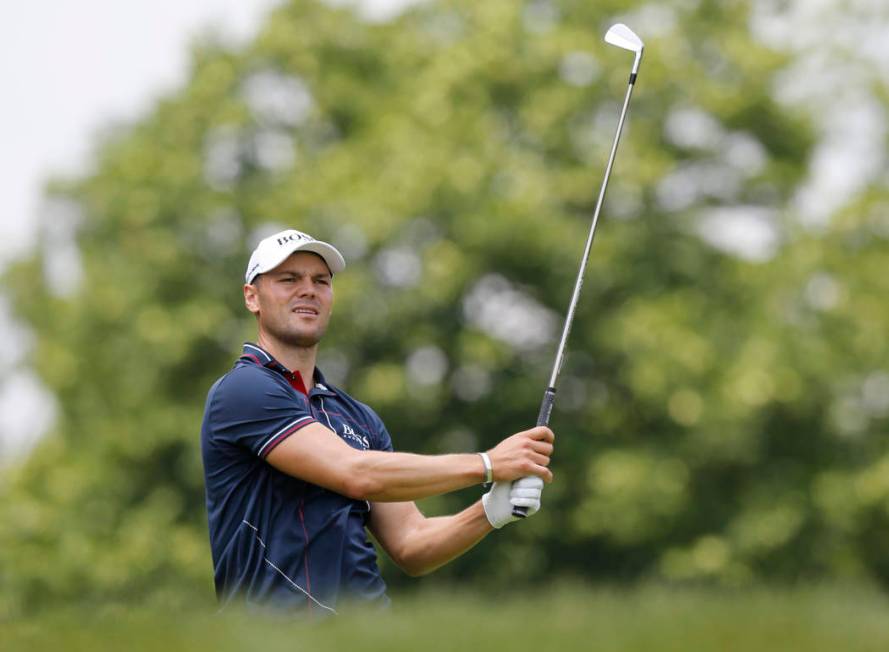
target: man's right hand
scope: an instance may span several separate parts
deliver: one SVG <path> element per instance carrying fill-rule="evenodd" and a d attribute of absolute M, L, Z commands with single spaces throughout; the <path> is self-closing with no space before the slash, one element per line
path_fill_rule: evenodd
<path fill-rule="evenodd" d="M 531 476 L 538 476 L 548 483 L 552 481 L 553 477 L 548 467 L 553 450 L 554 434 L 548 427 L 539 426 L 513 435 L 502 441 L 488 452 L 493 470 L 493 480 L 498 482 L 505 481 L 512 481 L 522 477 Z"/>

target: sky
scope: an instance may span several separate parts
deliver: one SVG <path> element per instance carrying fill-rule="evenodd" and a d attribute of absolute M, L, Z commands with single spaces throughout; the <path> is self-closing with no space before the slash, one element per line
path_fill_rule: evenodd
<path fill-rule="evenodd" d="M 85 167 L 92 138 L 109 120 L 128 120 L 139 116 L 154 99 L 186 82 L 189 40 L 209 29 L 237 42 L 254 34 L 262 18 L 278 0 L 94 0 L 29 0 L 5 3 L 0 11 L 0 77 L 4 84 L 3 118 L 0 122 L 0 184 L 4 198 L 4 213 L 0 218 L 0 265 L 7 262 L 33 244 L 41 190 L 46 178 L 54 173 L 79 172 Z"/>

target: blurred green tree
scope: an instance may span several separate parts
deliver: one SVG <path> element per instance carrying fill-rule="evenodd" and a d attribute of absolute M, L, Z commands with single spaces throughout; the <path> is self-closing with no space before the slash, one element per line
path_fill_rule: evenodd
<path fill-rule="evenodd" d="M 558 436 L 556 475 L 539 516 L 488 541 L 435 576 L 512 584 L 561 575 L 624 580 L 650 576 L 735 583 L 838 574 L 889 580 L 881 543 L 889 536 L 889 452 L 884 442 L 887 406 L 885 278 L 886 196 L 868 193 L 825 233 L 797 231 L 784 208 L 804 176 L 814 137 L 804 116 L 772 100 L 769 83 L 787 61 L 748 34 L 748 2 L 675 2 L 654 7 L 641 2 L 428 2 L 387 23 L 368 23 L 349 10 L 310 0 L 292 1 L 273 13 L 253 43 L 238 52 L 211 42 L 196 46 L 189 83 L 98 148 L 94 172 L 52 186 L 40 250 L 5 274 L 5 294 L 37 340 L 29 361 L 59 402 L 58 422 L 24 464 L 10 470 L 0 489 L 0 614 L 9 615 L 64 601 L 183 603 L 211 592 L 198 433 L 206 392 L 254 331 L 239 290 L 248 253 L 259 237 L 287 224 L 341 246 L 351 267 L 336 280 L 337 311 L 319 363 L 328 377 L 380 411 L 400 450 L 435 452 L 480 449 L 534 423 L 630 69 L 627 54 L 601 44 L 601 33 L 620 17 L 646 39 L 646 55 L 573 332 L 552 424 Z M 740 216 L 766 228 L 781 244 L 727 253 L 711 243 L 732 240 L 727 225 Z M 429 512 L 457 509 L 478 495 L 469 491 L 424 502 Z"/>

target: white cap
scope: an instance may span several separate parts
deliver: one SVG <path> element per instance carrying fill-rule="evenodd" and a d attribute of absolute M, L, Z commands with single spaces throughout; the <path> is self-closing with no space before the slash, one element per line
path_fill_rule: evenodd
<path fill-rule="evenodd" d="M 289 228 L 264 239 L 258 244 L 252 254 L 246 270 L 246 283 L 250 284 L 257 275 L 270 271 L 282 263 L 292 254 L 298 251 L 310 252 L 319 255 L 326 263 L 332 274 L 345 270 L 345 260 L 339 251 L 328 243 L 316 240 L 312 236 Z"/>

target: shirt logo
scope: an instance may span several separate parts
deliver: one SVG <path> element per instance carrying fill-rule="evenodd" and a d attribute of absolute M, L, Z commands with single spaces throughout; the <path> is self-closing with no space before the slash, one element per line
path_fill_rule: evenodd
<path fill-rule="evenodd" d="M 365 449 L 371 448 L 369 442 L 366 436 L 360 435 L 353 430 L 348 424 L 343 424 L 343 437 L 348 438 L 358 443 Z"/>

